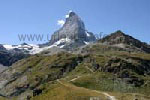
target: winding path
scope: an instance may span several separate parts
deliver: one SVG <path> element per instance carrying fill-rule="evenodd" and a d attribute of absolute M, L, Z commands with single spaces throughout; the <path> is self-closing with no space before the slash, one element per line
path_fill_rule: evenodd
<path fill-rule="evenodd" d="M 118 100 L 113 96 L 112 96 L 105 92 L 101 92 L 96 90 L 92 90 L 85 88 L 85 89 L 98 93 L 105 95 L 108 99 L 109 100 Z M 63 86 L 69 87 L 69 85 L 65 84 L 59 80 L 56 81 L 62 85 L 65 85 Z M 71 80 L 69 81 L 74 81 L 81 77 L 82 76 L 78 76 L 78 77 Z M 82 88 L 83 88 L 83 87 L 82 86 Z"/>

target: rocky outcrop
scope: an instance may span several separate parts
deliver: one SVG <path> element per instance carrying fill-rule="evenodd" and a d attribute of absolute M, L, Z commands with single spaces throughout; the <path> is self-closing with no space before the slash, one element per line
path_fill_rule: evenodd
<path fill-rule="evenodd" d="M 0 64 L 0 73 L 4 71 L 6 68 L 7 70 L 7 67 Z"/>

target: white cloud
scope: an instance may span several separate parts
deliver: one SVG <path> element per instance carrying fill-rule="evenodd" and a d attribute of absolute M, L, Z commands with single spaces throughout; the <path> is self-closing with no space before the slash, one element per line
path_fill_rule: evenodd
<path fill-rule="evenodd" d="M 69 18 L 69 14 L 68 14 L 64 16 L 66 17 L 64 18 Z"/>
<path fill-rule="evenodd" d="M 65 21 L 61 19 L 62 20 L 58 20 L 57 22 L 57 26 L 58 25 L 62 27 L 65 23 Z M 70 10 L 69 11 L 69 12 L 66 16 L 65 14 L 65 18 L 69 18 L 69 14 L 74 11 Z"/>
<path fill-rule="evenodd" d="M 60 25 L 62 27 L 65 23 L 65 21 L 63 20 L 58 20 L 57 23 L 57 25 Z"/>

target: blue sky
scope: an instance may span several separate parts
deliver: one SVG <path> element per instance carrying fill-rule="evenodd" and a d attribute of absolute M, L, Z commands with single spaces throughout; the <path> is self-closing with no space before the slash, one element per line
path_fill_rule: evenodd
<path fill-rule="evenodd" d="M 102 34 L 109 34 L 117 30 L 121 30 L 126 33 L 132 36 L 145 42 L 150 42 L 150 0 L 0 0 L 0 44 L 18 44 L 22 43 L 18 38 L 18 34 L 51 34 L 55 31 L 61 27 L 57 25 L 57 21 L 61 19 L 65 19 L 65 15 L 67 14 L 69 10 L 72 10 L 78 14 L 82 19 L 85 23 L 86 29 L 96 34 L 102 32 L 104 33 Z M 45 42 L 47 41 L 40 41 L 42 42 L 34 41 L 33 42 L 25 41 L 28 43 L 34 43 L 36 44 Z"/>

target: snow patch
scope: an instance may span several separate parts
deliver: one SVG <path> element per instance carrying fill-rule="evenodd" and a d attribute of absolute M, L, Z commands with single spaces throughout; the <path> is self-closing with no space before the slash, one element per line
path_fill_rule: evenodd
<path fill-rule="evenodd" d="M 91 36 L 86 30 L 86 34 L 89 38 Z"/>
<path fill-rule="evenodd" d="M 53 44 L 54 45 L 58 46 L 59 45 L 62 43 L 70 42 L 72 41 L 68 38 L 65 38 L 61 39 Z"/>
<path fill-rule="evenodd" d="M 49 49 L 53 47 L 57 47 L 62 48 L 66 45 L 63 44 L 70 42 L 71 42 L 71 39 L 67 38 L 62 38 L 64 39 L 60 39 L 60 40 L 56 42 L 52 45 L 46 47 L 40 48 L 39 47 L 33 48 L 34 49 L 30 51 L 30 54 L 36 54 Z"/>
<path fill-rule="evenodd" d="M 2 46 L 8 50 L 14 49 L 15 48 L 11 45 L 4 45 Z"/>
<path fill-rule="evenodd" d="M 90 43 L 85 41 L 83 42 L 87 45 Z"/>
<path fill-rule="evenodd" d="M 27 50 L 33 48 L 33 46 L 31 45 L 3 45 L 4 48 L 6 48 L 6 50 L 11 50 L 16 48 L 19 49 L 23 49 Z"/>

